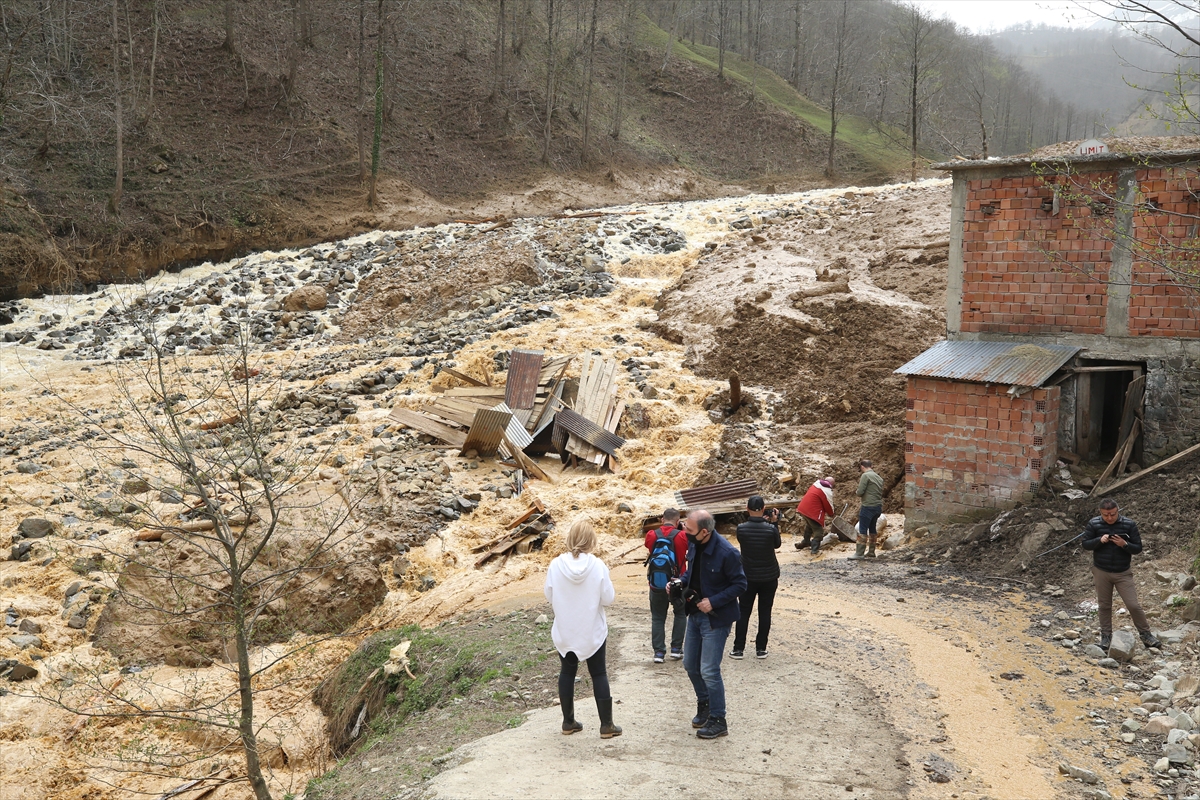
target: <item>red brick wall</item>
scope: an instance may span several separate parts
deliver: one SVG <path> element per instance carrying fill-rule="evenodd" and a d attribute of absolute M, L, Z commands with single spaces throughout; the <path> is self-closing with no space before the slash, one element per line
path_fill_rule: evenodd
<path fill-rule="evenodd" d="M 1185 293 L 1161 266 L 1164 256 L 1178 266 L 1191 269 L 1193 275 L 1200 275 L 1200 262 L 1195 255 L 1196 234 L 1188 234 L 1200 209 L 1200 202 L 1190 194 L 1197 181 L 1196 169 L 1167 169 L 1139 170 L 1136 174 L 1139 187 L 1139 210 L 1135 213 L 1134 229 L 1137 242 L 1130 295 L 1129 327 L 1132 335 L 1200 337 L 1200 297 Z M 1151 200 L 1158 211 L 1145 204 Z M 1189 259 L 1186 254 L 1189 247 L 1193 255 Z"/>
<path fill-rule="evenodd" d="M 1057 434 L 1060 388 L 1034 389 L 1016 398 L 1007 395 L 1007 386 L 911 377 L 907 381 L 905 521 L 911 526 L 961 515 L 969 515 L 986 508 L 1004 508 L 1028 498 L 1057 459 Z"/>
<path fill-rule="evenodd" d="M 969 181 L 963 227 L 962 332 L 1043 333 L 1105 333 L 1106 287 L 1111 242 L 1095 236 L 1061 208 L 1057 216 L 1041 210 L 1043 201 L 1054 193 L 1039 176 L 1022 176 Z M 1056 265 L 1046 253 L 1051 252 L 1066 263 Z M 984 213 L 987 206 L 994 208 L 994 213 Z"/>

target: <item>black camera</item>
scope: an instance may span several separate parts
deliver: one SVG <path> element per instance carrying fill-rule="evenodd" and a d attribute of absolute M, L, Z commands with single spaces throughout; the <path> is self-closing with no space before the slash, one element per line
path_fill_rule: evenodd
<path fill-rule="evenodd" d="M 700 590 L 696 588 L 687 588 L 683 594 L 684 607 L 687 614 L 697 613 L 700 611 L 697 604 L 702 598 Z"/>

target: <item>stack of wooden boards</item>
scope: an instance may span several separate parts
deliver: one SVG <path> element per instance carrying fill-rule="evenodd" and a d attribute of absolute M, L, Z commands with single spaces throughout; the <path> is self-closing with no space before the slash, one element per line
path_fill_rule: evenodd
<path fill-rule="evenodd" d="M 617 399 L 616 361 L 589 354 L 583 357 L 579 389 L 572 409 L 563 399 L 567 381 L 566 372 L 574 356 L 560 356 L 546 359 L 543 350 L 511 350 L 505 384 L 493 386 L 447 367 L 442 370 L 470 385 L 451 388 L 419 409 L 396 407 L 389 419 L 439 439 L 467 454 L 470 450 L 480 457 L 501 456 L 514 462 L 524 473 L 548 481 L 552 479 L 524 452 L 540 434 L 552 425 L 551 440 L 564 461 L 582 459 L 597 466 L 614 465 L 613 454 L 625 441 L 614 434 L 624 410 L 624 402 Z"/>
<path fill-rule="evenodd" d="M 533 497 L 527 510 L 505 526 L 505 532 L 496 538 L 472 548 L 472 552 L 483 553 L 475 562 L 475 568 L 479 568 L 495 556 L 505 559 L 513 553 L 524 554 L 533 549 L 540 549 L 553 525 L 553 521 L 541 501 Z"/>

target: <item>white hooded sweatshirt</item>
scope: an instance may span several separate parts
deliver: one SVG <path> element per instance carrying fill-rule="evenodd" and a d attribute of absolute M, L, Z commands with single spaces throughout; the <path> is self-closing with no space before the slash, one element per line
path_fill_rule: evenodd
<path fill-rule="evenodd" d="M 605 564 L 593 555 L 585 553 L 576 558 L 569 551 L 554 559 L 548 570 L 545 585 L 545 596 L 552 605 L 554 614 L 552 639 L 561 656 L 573 651 L 579 660 L 585 660 L 595 653 L 606 640 L 608 631 L 604 608 L 612 604 L 615 598 L 615 591 Z"/>

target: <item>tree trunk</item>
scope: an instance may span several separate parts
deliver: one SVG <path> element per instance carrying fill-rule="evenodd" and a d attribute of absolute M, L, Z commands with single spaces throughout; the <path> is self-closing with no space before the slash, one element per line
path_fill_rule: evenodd
<path fill-rule="evenodd" d="M 157 54 L 160 29 L 159 0 L 153 0 L 152 5 L 152 22 L 153 28 L 151 61 L 149 71 L 149 87 L 147 109 L 147 118 L 153 113 Z"/>
<path fill-rule="evenodd" d="M 726 45 L 726 32 L 728 12 L 728 0 L 718 0 L 718 80 L 724 80 L 724 57 Z"/>
<path fill-rule="evenodd" d="M 497 29 L 495 47 L 493 59 L 493 83 L 492 94 L 493 98 L 499 97 L 503 89 L 505 72 L 506 0 L 498 0 Z"/>
<path fill-rule="evenodd" d="M 118 8 L 119 0 L 113 0 L 112 9 L 112 60 L 115 106 L 116 144 L 115 160 L 116 164 L 116 173 L 114 190 L 108 201 L 108 211 L 114 215 L 118 214 L 119 205 L 123 194 L 123 124 L 122 91 L 120 76 L 120 41 L 118 15 Z"/>
<path fill-rule="evenodd" d="M 377 201 L 377 185 L 380 157 L 380 146 L 382 134 L 384 110 L 384 72 L 383 68 L 384 28 L 384 0 L 379 0 L 378 7 L 378 32 L 375 63 L 374 122 L 374 130 L 372 140 L 372 151 L 371 170 L 368 203 L 368 207 L 373 209 Z"/>
<path fill-rule="evenodd" d="M 249 660 L 249 643 L 246 631 L 245 597 L 240 575 L 235 572 L 233 590 L 235 641 L 238 662 L 239 730 L 246 762 L 247 778 L 253 790 L 256 800 L 273 800 L 262 771 L 254 725 L 254 697 L 252 683 L 253 672 Z M 231 566 L 236 563 L 233 548 L 229 548 L 231 555 Z"/>
<path fill-rule="evenodd" d="M 298 13 L 299 11 L 299 29 L 298 40 L 300 45 L 305 48 L 309 48 L 313 46 L 313 41 L 311 29 L 311 11 L 309 5 L 309 0 L 299 0 Z"/>
<path fill-rule="evenodd" d="M 911 80 L 910 107 L 911 167 L 910 181 L 916 181 L 917 161 L 918 113 L 918 96 L 919 62 L 918 55 L 915 51 L 912 56 L 910 82 Z"/>
<path fill-rule="evenodd" d="M 800 37 L 801 33 L 800 10 L 800 4 L 797 0 L 793 5 L 794 23 L 794 40 L 792 52 L 792 60 L 789 81 L 797 91 L 799 88 L 800 52 Z"/>
<path fill-rule="evenodd" d="M 234 0 L 224 0 L 224 23 L 225 39 L 221 46 L 222 49 L 231 54 L 236 52 L 234 40 Z"/>
<path fill-rule="evenodd" d="M 549 164 L 549 153 L 551 138 L 551 126 L 554 107 L 554 77 L 556 61 L 555 34 L 555 0 L 547 0 L 547 58 L 545 111 L 543 145 L 541 160 L 543 164 Z"/>
<path fill-rule="evenodd" d="M 619 78 L 614 106 L 613 126 L 610 135 L 614 140 L 620 139 L 623 106 L 628 70 L 628 56 L 632 43 L 633 35 L 632 30 L 636 0 L 626 0 L 622 25 Z"/>
<path fill-rule="evenodd" d="M 844 0 L 836 31 L 835 50 L 835 62 L 831 90 L 830 110 L 831 126 L 829 146 L 825 173 L 827 178 L 833 178 L 836 172 L 835 167 L 836 136 L 839 119 L 837 107 L 839 98 L 840 78 L 843 70 L 847 40 L 848 8 L 848 0 Z"/>
<path fill-rule="evenodd" d="M 581 161 L 586 163 L 588 158 L 590 131 L 590 112 L 593 84 L 595 52 L 595 44 L 598 16 L 598 0 L 593 0 L 592 4 L 591 17 L 588 35 L 588 55 L 586 75 L 583 121 L 583 135 Z"/>
<path fill-rule="evenodd" d="M 665 49 L 664 58 L 659 73 L 661 78 L 665 73 L 677 34 L 680 16 L 677 2 L 672 2 L 672 9 L 673 22 L 671 32 L 669 33 L 667 45 Z"/>
<path fill-rule="evenodd" d="M 366 0 L 359 0 L 359 17 L 357 67 L 357 96 L 355 109 L 356 139 L 359 168 L 359 179 L 361 184 L 367 180 L 368 174 L 366 159 L 366 130 L 364 81 L 365 63 L 365 10 Z"/>

